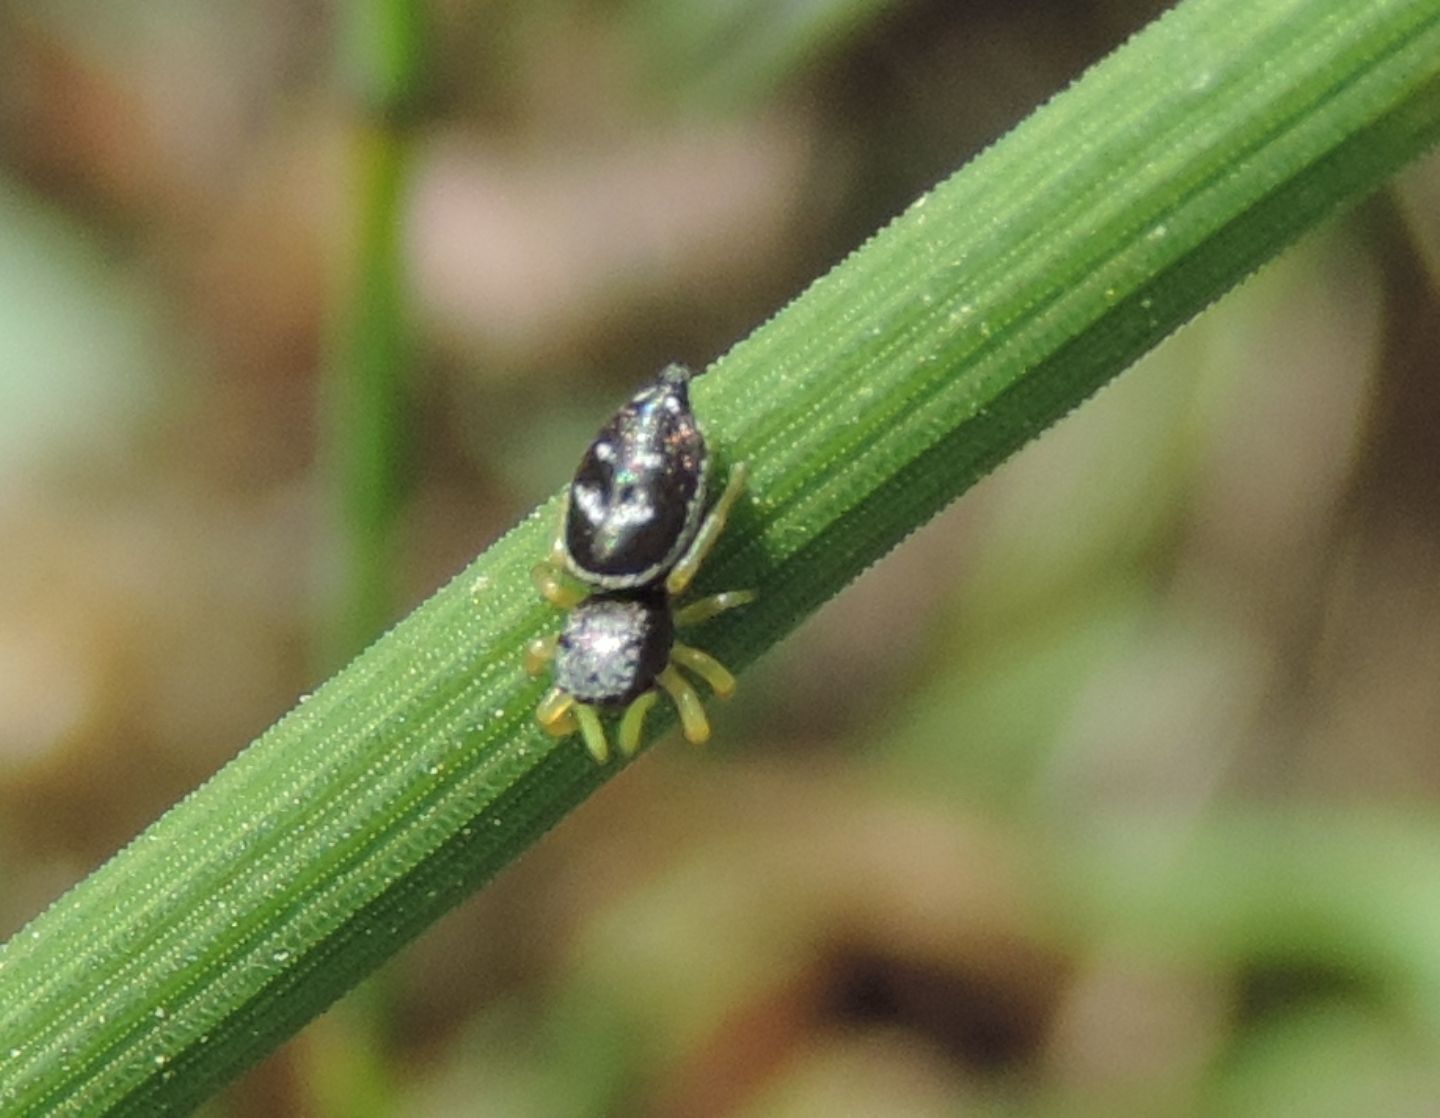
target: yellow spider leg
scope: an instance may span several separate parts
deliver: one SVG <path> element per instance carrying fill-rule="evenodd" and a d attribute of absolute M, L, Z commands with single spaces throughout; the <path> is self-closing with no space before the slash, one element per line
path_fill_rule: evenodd
<path fill-rule="evenodd" d="M 710 727 L 698 695 L 692 686 L 683 678 L 672 663 L 658 675 L 657 680 L 674 701 L 680 716 L 684 736 L 694 744 L 704 743 L 710 737 Z"/>
<path fill-rule="evenodd" d="M 698 599 L 674 612 L 675 623 L 680 626 L 686 626 L 698 624 L 728 610 L 745 605 L 758 598 L 757 592 L 750 590 L 719 593 Z"/>
<path fill-rule="evenodd" d="M 566 711 L 563 716 L 555 721 L 551 726 L 546 728 L 546 732 L 558 739 L 569 737 L 579 731 L 580 727 L 575 715 L 574 709 Z"/>
<path fill-rule="evenodd" d="M 578 587 L 567 581 L 552 560 L 535 565 L 531 572 L 532 581 L 541 594 L 553 605 L 562 609 L 572 609 L 588 596 L 588 591 Z"/>
<path fill-rule="evenodd" d="M 649 711 L 658 699 L 658 694 L 652 690 L 639 695 L 627 708 L 622 718 L 618 732 L 618 745 L 626 757 L 633 756 L 639 747 L 644 721 Z"/>
<path fill-rule="evenodd" d="M 671 570 L 666 580 L 666 590 L 672 596 L 677 596 L 687 588 L 717 540 L 726 523 L 730 510 L 744 488 L 748 474 L 748 467 L 743 463 L 737 463 L 732 467 L 726 488 L 703 522 L 688 551 Z"/>
<path fill-rule="evenodd" d="M 698 649 L 677 642 L 673 645 L 671 654 L 672 660 L 689 669 L 706 681 L 716 696 L 723 699 L 731 697 L 735 691 L 736 681 L 733 675 L 715 658 Z"/>
<path fill-rule="evenodd" d="M 604 764 L 609 759 L 609 749 L 604 730 L 598 715 L 593 707 L 578 702 L 573 709 L 578 721 L 586 747 L 598 763 Z"/>
<path fill-rule="evenodd" d="M 527 644 L 523 657 L 523 666 L 526 672 L 532 676 L 539 675 L 554 657 L 559 634 L 552 634 L 551 636 L 536 638 Z"/>
<path fill-rule="evenodd" d="M 552 736 L 561 737 L 574 732 L 573 719 L 569 719 L 569 729 L 563 728 L 576 703 L 574 697 L 556 686 L 546 694 L 537 707 L 536 714 L 537 720 L 543 729 Z"/>

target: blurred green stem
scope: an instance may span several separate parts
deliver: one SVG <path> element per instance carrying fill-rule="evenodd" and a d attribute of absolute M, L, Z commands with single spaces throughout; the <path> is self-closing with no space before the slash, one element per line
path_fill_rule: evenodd
<path fill-rule="evenodd" d="M 707 624 L 702 643 L 728 663 L 747 664 L 993 466 L 1341 204 L 1352 203 L 1440 136 L 1440 0 L 1186 0 L 923 199 L 719 362 L 692 394 L 720 458 L 751 463 L 751 485 L 697 590 L 758 587 L 759 601 Z M 528 679 L 519 663 L 525 642 L 558 623 L 526 577 L 555 531 L 557 496 L 14 939 L 0 953 L 0 1113 L 153 1115 L 189 1106 L 283 1040 L 527 847 L 609 776 L 576 741 L 549 741 L 533 724 L 542 682 Z"/>
<path fill-rule="evenodd" d="M 327 614 L 321 627 L 321 661 L 328 669 L 361 649 L 393 619 L 398 525 L 405 490 L 403 473 L 408 461 L 407 418 L 412 378 L 412 349 L 405 295 L 403 220 L 412 144 L 410 121 L 423 92 L 423 15 L 415 0 L 374 0 L 342 8 L 345 81 L 358 105 L 352 152 L 355 187 L 354 230 L 341 238 L 344 248 L 322 418 L 338 516 L 334 566 L 328 572 Z"/>
<path fill-rule="evenodd" d="M 419 107 L 425 92 L 425 65 L 427 36 L 424 6 L 417 0 L 370 0 L 340 7 L 343 66 L 348 84 L 375 116 L 398 121 L 409 116 Z"/>
<path fill-rule="evenodd" d="M 410 345 L 403 291 L 401 216 L 409 159 L 409 138 L 394 126 L 366 122 L 357 130 L 354 153 L 359 205 L 354 248 L 344 268 L 353 294 L 343 301 L 322 413 L 339 518 L 338 560 L 322 642 L 322 663 L 341 663 L 379 633 L 392 616 L 397 525 L 403 497 L 402 469 L 405 465 Z"/>

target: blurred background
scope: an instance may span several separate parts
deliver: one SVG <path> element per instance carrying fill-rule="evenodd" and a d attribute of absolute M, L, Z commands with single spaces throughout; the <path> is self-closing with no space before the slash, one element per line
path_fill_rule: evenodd
<path fill-rule="evenodd" d="M 712 1116 L 1440 1113 L 1440 159 L 1430 158 L 1357 211 L 1312 236 L 1007 465 L 827 607 L 747 677 L 704 753 L 670 741 L 603 790 L 523 860 L 204 1111 L 221 1116 Z M 561 484 L 601 419 L 666 360 L 708 363 L 876 228 L 1156 14 L 1159 2 L 865 0 L 372 3 L 0 0 L 0 934 L 10 935 Z"/>

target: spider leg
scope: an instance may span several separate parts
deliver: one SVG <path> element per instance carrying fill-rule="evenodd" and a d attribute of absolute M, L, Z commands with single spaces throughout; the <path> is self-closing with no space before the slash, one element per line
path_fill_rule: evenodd
<path fill-rule="evenodd" d="M 645 717 L 658 699 L 658 694 L 651 690 L 642 694 L 632 701 L 622 717 L 618 732 L 618 744 L 623 754 L 628 757 L 634 755 L 639 746 Z"/>
<path fill-rule="evenodd" d="M 749 470 L 744 463 L 736 463 L 731 469 L 727 486 L 702 523 L 695 538 L 686 552 L 671 570 L 666 579 L 666 590 L 672 597 L 680 594 L 688 587 L 723 530 L 730 511 L 745 485 Z"/>
<path fill-rule="evenodd" d="M 531 574 L 532 582 L 539 591 L 552 605 L 562 609 L 572 609 L 587 597 L 589 592 L 567 580 L 560 566 L 557 566 L 553 552 L 550 558 L 532 568 Z"/>
<path fill-rule="evenodd" d="M 690 670 L 705 680 L 717 697 L 724 699 L 732 696 L 736 686 L 735 678 L 719 661 L 700 650 L 676 641 L 671 652 L 672 661 Z"/>
<path fill-rule="evenodd" d="M 570 710 L 545 730 L 548 734 L 558 739 L 566 738 L 578 732 L 580 727 L 574 710 Z"/>
<path fill-rule="evenodd" d="M 603 764 L 609 759 L 609 749 L 604 730 L 598 715 L 592 706 L 582 703 L 576 703 L 573 709 L 586 747 L 597 762 Z"/>
<path fill-rule="evenodd" d="M 541 673 L 554 657 L 558 640 L 558 634 L 553 634 L 547 637 L 536 638 L 527 644 L 523 656 L 523 667 L 529 675 L 535 676 Z"/>
<path fill-rule="evenodd" d="M 698 694 L 690 683 L 684 679 L 672 663 L 658 674 L 657 680 L 675 703 L 681 720 L 684 736 L 695 745 L 709 740 L 710 728 Z"/>
<path fill-rule="evenodd" d="M 575 728 L 573 712 L 576 702 L 573 696 L 557 687 L 553 687 L 542 699 L 536 709 L 537 720 L 543 729 L 552 736 L 561 737 L 573 732 Z"/>
<path fill-rule="evenodd" d="M 537 720 L 545 732 L 556 739 L 566 737 L 578 731 L 582 734 L 586 747 L 599 763 L 608 761 L 609 750 L 603 727 L 595 710 L 590 705 L 578 702 L 571 694 L 555 686 L 546 694 L 537 708 Z"/>
<path fill-rule="evenodd" d="M 728 610 L 745 605 L 758 598 L 757 592 L 750 590 L 719 593 L 698 599 L 679 609 L 674 612 L 675 623 L 680 626 L 687 626 L 701 623 Z"/>

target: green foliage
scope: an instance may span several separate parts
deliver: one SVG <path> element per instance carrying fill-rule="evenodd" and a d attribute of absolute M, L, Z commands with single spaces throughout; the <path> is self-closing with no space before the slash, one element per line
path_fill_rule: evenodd
<path fill-rule="evenodd" d="M 1337 206 L 1354 201 L 1440 135 L 1440 0 L 1195 0 L 1181 5 L 906 213 L 723 359 L 693 392 L 717 449 L 753 467 L 751 494 L 701 579 L 701 589 L 757 586 L 762 600 L 713 623 L 702 642 L 728 662 L 748 663 L 979 477 Z M 541 685 L 520 670 L 523 644 L 557 622 L 526 578 L 555 528 L 553 499 L 160 821 L 11 941 L 0 955 L 0 1107 L 6 1114 L 157 1113 L 191 1106 L 289 1035 L 514 857 L 616 770 L 596 768 L 577 741 L 549 742 L 532 723 Z"/>

